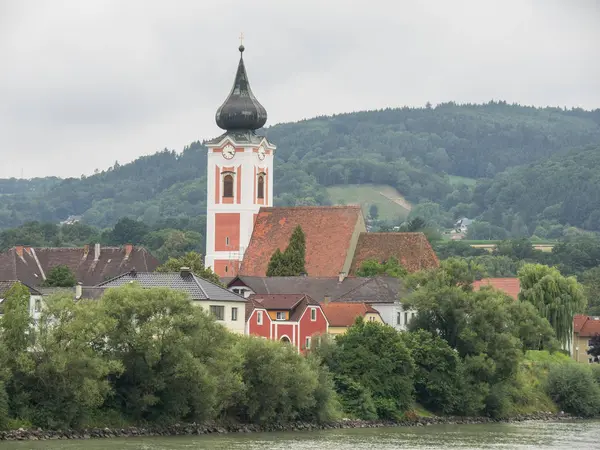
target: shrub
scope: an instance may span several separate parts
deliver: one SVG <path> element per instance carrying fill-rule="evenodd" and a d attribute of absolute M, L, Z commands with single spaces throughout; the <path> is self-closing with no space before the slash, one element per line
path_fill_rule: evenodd
<path fill-rule="evenodd" d="M 347 376 L 341 375 L 334 376 L 336 390 L 339 394 L 341 403 L 344 411 L 356 418 L 367 420 L 375 420 L 378 416 L 376 407 L 369 389 Z"/>
<path fill-rule="evenodd" d="M 592 374 L 592 370 L 589 366 L 577 364 L 563 364 L 559 365 L 554 365 L 549 369 L 547 384 L 547 390 L 548 394 L 557 405 L 564 411 L 573 414 L 583 416 L 593 416 L 600 413 L 600 386 L 596 383 Z"/>
<path fill-rule="evenodd" d="M 0 430 L 8 428 L 9 417 L 8 412 L 8 397 L 5 388 L 4 383 L 0 380 Z"/>

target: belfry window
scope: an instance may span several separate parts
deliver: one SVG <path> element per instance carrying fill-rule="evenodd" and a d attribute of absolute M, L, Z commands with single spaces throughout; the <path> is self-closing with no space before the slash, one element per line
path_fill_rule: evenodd
<path fill-rule="evenodd" d="M 257 198 L 262 199 L 264 199 L 264 176 L 265 175 L 261 174 L 258 176 L 257 187 Z"/>
<path fill-rule="evenodd" d="M 223 197 L 226 197 L 233 198 L 234 194 L 234 187 L 233 189 L 234 181 L 233 176 L 229 174 L 228 174 L 224 176 L 223 181 Z"/>

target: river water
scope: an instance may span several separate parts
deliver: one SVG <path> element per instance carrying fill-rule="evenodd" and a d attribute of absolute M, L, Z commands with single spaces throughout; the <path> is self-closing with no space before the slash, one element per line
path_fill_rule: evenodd
<path fill-rule="evenodd" d="M 401 449 L 528 449 L 566 449 L 575 450 L 600 449 L 600 421 L 562 421 L 558 422 L 525 422 L 512 424 L 458 425 L 438 425 L 422 427 L 407 427 L 364 429 L 334 430 L 318 432 L 300 432 L 214 435 L 195 437 L 173 437 L 52 441 L 0 442 L 0 450 L 44 449 L 49 450 L 105 450 L 231 450 L 347 450 L 370 449 L 384 450 Z"/>

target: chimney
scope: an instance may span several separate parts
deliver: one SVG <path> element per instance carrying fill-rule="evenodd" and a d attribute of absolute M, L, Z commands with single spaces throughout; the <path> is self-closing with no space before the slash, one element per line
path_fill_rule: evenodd
<path fill-rule="evenodd" d="M 89 253 L 89 246 L 90 245 L 86 244 L 83 249 L 84 251 L 84 255 L 83 259 L 86 259 Z"/>
<path fill-rule="evenodd" d="M 22 258 L 23 258 L 23 251 L 24 247 L 19 245 L 20 246 L 15 246 L 15 250 L 18 256 Z"/>
<path fill-rule="evenodd" d="M 323 302 L 324 304 L 328 304 L 331 300 L 331 296 L 329 294 L 325 294 Z"/>
<path fill-rule="evenodd" d="M 81 299 L 82 295 L 82 284 L 83 283 L 79 282 L 76 284 L 75 291 L 75 299 L 77 300 Z"/>
<path fill-rule="evenodd" d="M 125 244 L 125 259 L 128 259 L 130 256 L 132 252 L 133 248 L 133 244 Z"/>
<path fill-rule="evenodd" d="M 338 281 L 339 283 L 343 282 L 346 277 L 346 272 L 340 271 L 338 277 Z"/>
<path fill-rule="evenodd" d="M 98 261 L 100 257 L 101 251 L 100 243 L 96 243 L 95 245 L 94 252 L 94 261 Z"/>
<path fill-rule="evenodd" d="M 180 270 L 180 276 L 183 278 L 189 277 L 191 274 L 191 269 L 188 267 L 181 267 Z"/>
<path fill-rule="evenodd" d="M 133 267 L 130 271 L 129 273 L 131 277 L 136 277 L 137 275 L 137 271 L 135 267 Z"/>

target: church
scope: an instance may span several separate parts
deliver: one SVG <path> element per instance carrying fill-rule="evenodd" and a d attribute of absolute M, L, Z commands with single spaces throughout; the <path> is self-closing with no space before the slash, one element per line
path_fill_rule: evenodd
<path fill-rule="evenodd" d="M 271 256 L 276 249 L 285 250 L 293 230 L 298 225 L 302 226 L 306 239 L 306 270 L 309 277 L 343 277 L 354 274 L 366 259 L 374 259 L 382 262 L 393 256 L 410 272 L 437 267 L 439 262 L 425 235 L 421 233 L 368 233 L 360 206 L 273 207 L 273 177 L 276 146 L 265 137 L 257 134 L 267 121 L 267 113 L 251 90 L 243 58 L 244 46 L 239 45 L 240 58 L 232 89 L 216 113 L 216 123 L 225 132 L 220 136 L 207 142 L 207 214 L 205 267 L 210 267 L 221 278 L 230 279 L 239 275 L 264 277 Z"/>

